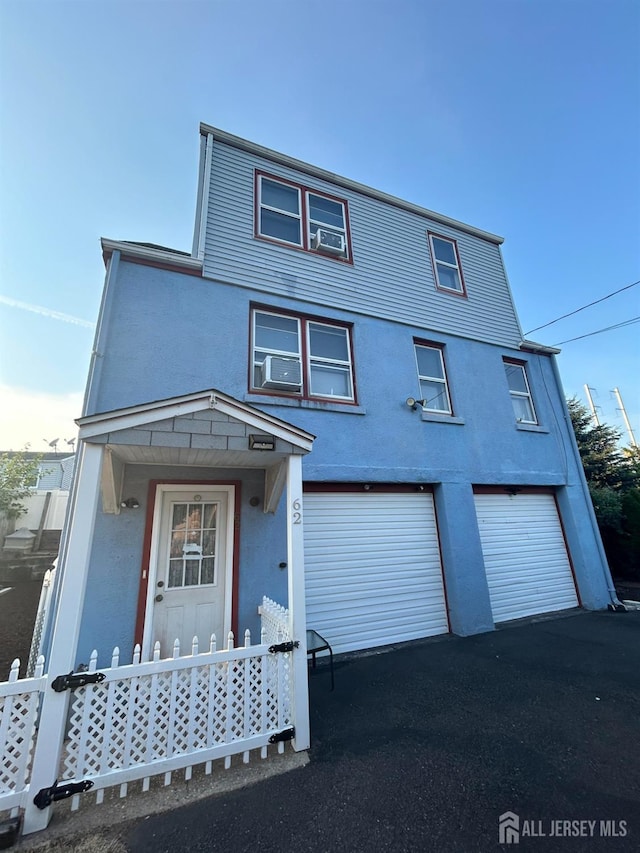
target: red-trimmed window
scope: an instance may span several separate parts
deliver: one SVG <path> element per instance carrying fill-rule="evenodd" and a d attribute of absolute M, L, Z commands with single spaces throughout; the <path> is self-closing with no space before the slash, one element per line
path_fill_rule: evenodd
<path fill-rule="evenodd" d="M 436 284 L 437 289 L 465 296 L 466 292 L 457 244 L 455 240 L 428 232 L 428 237 L 430 246 Z"/>
<path fill-rule="evenodd" d="M 351 255 L 347 202 L 343 200 L 271 175 L 256 172 L 256 211 L 255 234 L 259 237 L 343 261 L 350 261 Z"/>
<path fill-rule="evenodd" d="M 537 424 L 538 422 L 527 376 L 525 363 L 504 358 L 504 363 L 507 381 L 517 423 L 530 424 Z"/>
<path fill-rule="evenodd" d="M 251 390 L 277 395 L 293 395 L 305 398 L 332 400 L 340 402 L 355 402 L 350 326 L 329 321 L 254 307 L 251 318 L 252 334 L 252 349 Z"/>
<path fill-rule="evenodd" d="M 452 415 L 452 409 L 444 361 L 442 345 L 415 341 L 415 351 L 422 406 L 425 412 L 448 415 Z"/>

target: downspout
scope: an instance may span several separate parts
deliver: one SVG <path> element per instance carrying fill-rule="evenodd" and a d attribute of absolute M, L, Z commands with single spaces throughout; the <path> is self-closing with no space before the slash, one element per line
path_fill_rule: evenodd
<path fill-rule="evenodd" d="M 120 257 L 120 251 L 113 251 L 108 263 L 96 330 L 88 375 L 87 383 L 82 411 L 82 417 L 95 412 L 97 392 L 99 386 L 108 328 L 112 302 L 112 293 L 118 272 Z"/>
<path fill-rule="evenodd" d="M 210 190 L 213 150 L 213 137 L 210 133 L 205 136 L 201 136 L 201 142 L 200 159 L 195 222 L 192 250 L 192 257 L 204 260 L 209 207 L 210 201 Z"/>
<path fill-rule="evenodd" d="M 561 400 L 562 409 L 568 436 L 578 473 L 578 477 L 581 485 L 594 534 L 602 568 L 605 579 L 613 608 L 625 610 L 624 606 L 619 600 L 612 579 L 600 533 L 588 486 L 573 427 L 562 389 L 563 387 L 555 356 L 551 354 L 552 369 Z"/>

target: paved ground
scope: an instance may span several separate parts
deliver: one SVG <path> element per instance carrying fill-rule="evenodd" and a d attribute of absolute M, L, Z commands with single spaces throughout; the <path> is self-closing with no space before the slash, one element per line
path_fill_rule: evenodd
<path fill-rule="evenodd" d="M 309 765 L 251 786 L 212 797 L 163 814 L 119 824 L 41 849 L 112 853 L 152 853 L 198 851 L 305 853 L 412 851 L 464 852 L 502 850 L 554 851 L 640 850 L 640 612 L 628 613 L 585 613 L 512 627 L 470 638 L 443 638 L 384 653 L 341 661 L 336 668 L 336 690 L 330 693 L 328 673 L 320 668 L 311 678 L 312 746 Z M 514 811 L 530 830 L 548 833 L 542 837 L 521 837 L 518 847 L 498 845 L 498 817 L 506 811 Z M 554 821 L 596 821 L 596 824 L 560 824 L 561 831 L 594 833 L 596 837 L 549 837 Z M 600 838 L 600 820 L 620 822 L 607 825 L 624 837 Z"/>
<path fill-rule="evenodd" d="M 0 681 L 7 680 L 13 659 L 19 658 L 21 663 L 20 671 L 21 677 L 25 676 L 38 603 L 42 586 L 42 580 L 35 581 L 29 580 L 10 583 L 6 582 L 0 583 L 0 589 L 4 589 L 0 594 Z"/>

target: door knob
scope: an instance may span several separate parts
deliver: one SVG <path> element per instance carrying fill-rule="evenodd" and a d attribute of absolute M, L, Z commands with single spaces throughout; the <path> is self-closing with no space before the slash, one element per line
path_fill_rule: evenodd
<path fill-rule="evenodd" d="M 161 602 L 163 599 L 163 595 L 159 594 L 157 596 L 156 594 L 155 601 L 157 602 Z"/>

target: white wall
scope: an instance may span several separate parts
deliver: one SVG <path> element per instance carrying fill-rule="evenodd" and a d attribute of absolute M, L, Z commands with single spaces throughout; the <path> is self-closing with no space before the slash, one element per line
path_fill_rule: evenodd
<path fill-rule="evenodd" d="M 16 521 L 16 528 L 26 527 L 35 531 L 39 528 L 47 492 L 43 490 L 37 490 L 28 498 L 24 502 L 27 508 L 27 513 L 18 517 Z M 69 495 L 68 491 L 55 490 L 51 492 L 51 497 L 43 529 L 50 530 L 61 530 L 64 522 Z"/>

